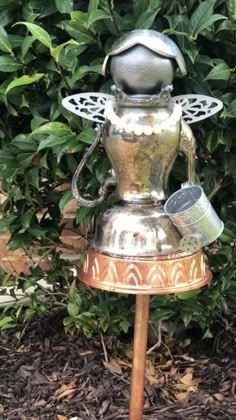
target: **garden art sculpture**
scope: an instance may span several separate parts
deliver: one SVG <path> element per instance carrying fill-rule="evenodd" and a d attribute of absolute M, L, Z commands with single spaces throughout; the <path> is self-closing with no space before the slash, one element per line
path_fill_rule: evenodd
<path fill-rule="evenodd" d="M 114 84 L 111 95 L 103 93 L 81 93 L 66 97 L 63 101 L 64 107 L 83 118 L 93 121 L 97 127 L 97 137 L 80 162 L 73 178 L 72 187 L 73 194 L 80 206 L 92 207 L 101 204 L 112 190 L 117 202 L 102 212 L 96 224 L 95 232 L 84 263 L 78 274 L 80 280 L 90 286 L 114 292 L 136 294 L 136 304 L 134 344 L 130 412 L 130 420 L 142 420 L 145 366 L 150 295 L 176 293 L 192 290 L 206 285 L 211 280 L 211 273 L 207 266 L 202 248 L 216 240 L 223 230 L 223 224 L 215 212 L 200 185 L 195 184 L 195 140 L 189 124 L 211 116 L 222 108 L 222 102 L 217 99 L 206 96 L 191 94 L 172 97 L 172 83 L 176 69 L 184 76 L 186 72 L 184 59 L 177 45 L 167 36 L 152 30 L 134 30 L 121 37 L 112 47 L 103 64 L 104 76 L 109 68 Z M 95 199 L 82 195 L 78 186 L 83 168 L 99 142 L 102 143 L 111 163 L 111 177 L 106 180 Z M 171 171 L 178 154 L 185 155 L 187 162 L 187 179 L 179 190 L 170 195 L 168 182 Z"/>

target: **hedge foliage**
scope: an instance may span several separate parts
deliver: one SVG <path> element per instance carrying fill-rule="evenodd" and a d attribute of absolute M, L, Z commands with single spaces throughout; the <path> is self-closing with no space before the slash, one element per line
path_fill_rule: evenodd
<path fill-rule="evenodd" d="M 58 189 L 60 185 L 70 182 L 77 165 L 87 147 L 94 141 L 95 132 L 91 123 L 74 116 L 61 107 L 61 99 L 69 94 L 91 91 L 110 92 L 111 79 L 101 77 L 101 64 L 108 49 L 122 33 L 135 29 L 151 28 L 167 34 L 178 44 L 186 60 L 188 75 L 182 79 L 178 73 L 174 85 L 174 94 L 193 93 L 210 95 L 221 99 L 225 105 L 221 113 L 192 127 L 196 136 L 198 147 L 197 173 L 200 181 L 226 225 L 225 230 L 217 247 L 207 251 L 214 276 L 211 286 L 202 291 L 185 293 L 178 296 L 153 297 L 152 301 L 151 322 L 168 321 L 169 332 L 174 331 L 176 322 L 183 321 L 186 326 L 193 320 L 208 334 L 211 321 L 216 316 L 226 316 L 230 302 L 236 297 L 236 258 L 235 243 L 236 221 L 236 122 L 236 59 L 236 0 L 134 0 L 130 1 L 100 0 L 81 1 L 65 0 L 0 0 L 0 137 L 1 141 L 0 160 L 0 176 L 3 180 L 3 190 L 9 196 L 1 208 L 0 232 L 11 231 L 9 249 L 13 250 L 22 247 L 29 251 L 37 247 L 42 258 L 46 253 L 50 258 L 49 280 L 55 283 L 58 294 L 53 297 L 51 305 L 68 305 L 69 315 L 64 322 L 68 330 L 82 327 L 87 334 L 99 328 L 105 331 L 113 329 L 127 331 L 132 319 L 132 311 L 127 309 L 127 300 L 132 306 L 133 298 L 82 289 L 79 293 L 73 283 L 68 292 L 63 289 L 71 283 L 71 276 L 67 265 L 59 259 L 54 247 L 59 243 L 63 207 L 72 198 L 69 190 L 62 194 Z M 107 175 L 109 164 L 101 145 L 96 151 L 85 172 L 82 187 L 94 195 Z M 75 226 L 89 221 L 97 210 L 80 208 L 75 215 Z M 34 311 L 45 312 L 51 304 L 40 301 L 34 295 L 34 300 L 25 317 L 31 316 Z M 19 283 L 25 287 L 36 282 L 43 275 L 39 268 L 32 267 L 30 276 Z M 173 182 L 184 181 L 185 167 L 181 159 L 176 163 L 173 173 Z M 9 278 L 3 275 L 3 284 L 9 284 Z M 36 217 L 40 213 L 44 214 L 42 218 Z"/>

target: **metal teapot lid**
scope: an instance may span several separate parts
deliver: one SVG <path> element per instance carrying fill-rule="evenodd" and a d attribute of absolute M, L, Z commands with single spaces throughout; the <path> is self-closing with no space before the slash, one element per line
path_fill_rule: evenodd
<path fill-rule="evenodd" d="M 108 61 L 110 57 L 121 53 L 131 48 L 136 45 L 142 45 L 154 52 L 164 57 L 171 58 L 175 60 L 183 76 L 186 74 L 186 68 L 184 59 L 182 54 L 177 45 L 168 37 L 164 35 L 159 32 L 152 30 L 134 30 L 120 37 L 113 45 L 112 48 L 108 54 L 107 54 L 103 63 L 102 72 L 105 76 Z"/>

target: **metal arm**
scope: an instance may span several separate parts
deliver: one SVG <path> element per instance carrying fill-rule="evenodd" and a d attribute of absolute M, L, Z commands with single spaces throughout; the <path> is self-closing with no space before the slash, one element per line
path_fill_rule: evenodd
<path fill-rule="evenodd" d="M 87 207 L 91 208 L 101 204 L 104 200 L 108 192 L 109 186 L 114 186 L 116 182 L 113 178 L 108 178 L 100 188 L 98 192 L 98 197 L 92 200 L 83 197 L 80 192 L 77 186 L 78 184 L 79 178 L 84 167 L 88 159 L 92 154 L 101 139 L 102 135 L 102 127 L 98 132 L 97 136 L 93 144 L 92 144 L 84 155 L 77 168 L 73 177 L 72 182 L 72 193 L 74 197 L 81 206 Z"/>
<path fill-rule="evenodd" d="M 180 144 L 180 148 L 179 151 L 184 153 L 186 157 L 187 161 L 187 169 L 188 183 L 193 184 L 195 183 L 195 159 L 196 143 L 191 129 L 187 123 L 182 119 L 181 122 Z"/>

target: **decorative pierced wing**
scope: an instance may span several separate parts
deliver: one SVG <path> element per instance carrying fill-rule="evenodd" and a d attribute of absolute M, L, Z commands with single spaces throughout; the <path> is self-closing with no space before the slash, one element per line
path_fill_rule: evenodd
<path fill-rule="evenodd" d="M 62 100 L 62 105 L 67 109 L 73 113 L 81 117 L 95 122 L 101 124 L 105 121 L 104 113 L 105 105 L 107 100 L 112 100 L 113 96 L 108 94 L 102 93 L 89 92 L 87 93 L 83 93 L 72 95 L 67 97 Z"/>
<path fill-rule="evenodd" d="M 81 117 L 95 122 L 101 125 L 105 120 L 104 113 L 105 105 L 108 100 L 113 100 L 114 96 L 103 93 L 88 92 L 86 93 L 82 93 L 69 96 L 63 99 L 62 104 L 64 107 L 73 113 Z M 172 98 L 175 103 L 181 105 L 183 113 L 183 119 L 189 124 L 205 119 L 213 115 L 222 109 L 223 103 L 219 100 L 210 96 L 193 94 L 188 94 L 186 95 L 180 95 Z"/>
<path fill-rule="evenodd" d="M 172 98 L 175 103 L 181 105 L 183 114 L 183 119 L 189 124 L 205 119 L 211 116 L 220 111 L 223 107 L 222 101 L 212 97 L 204 95 L 192 94 L 182 95 L 176 96 Z"/>

